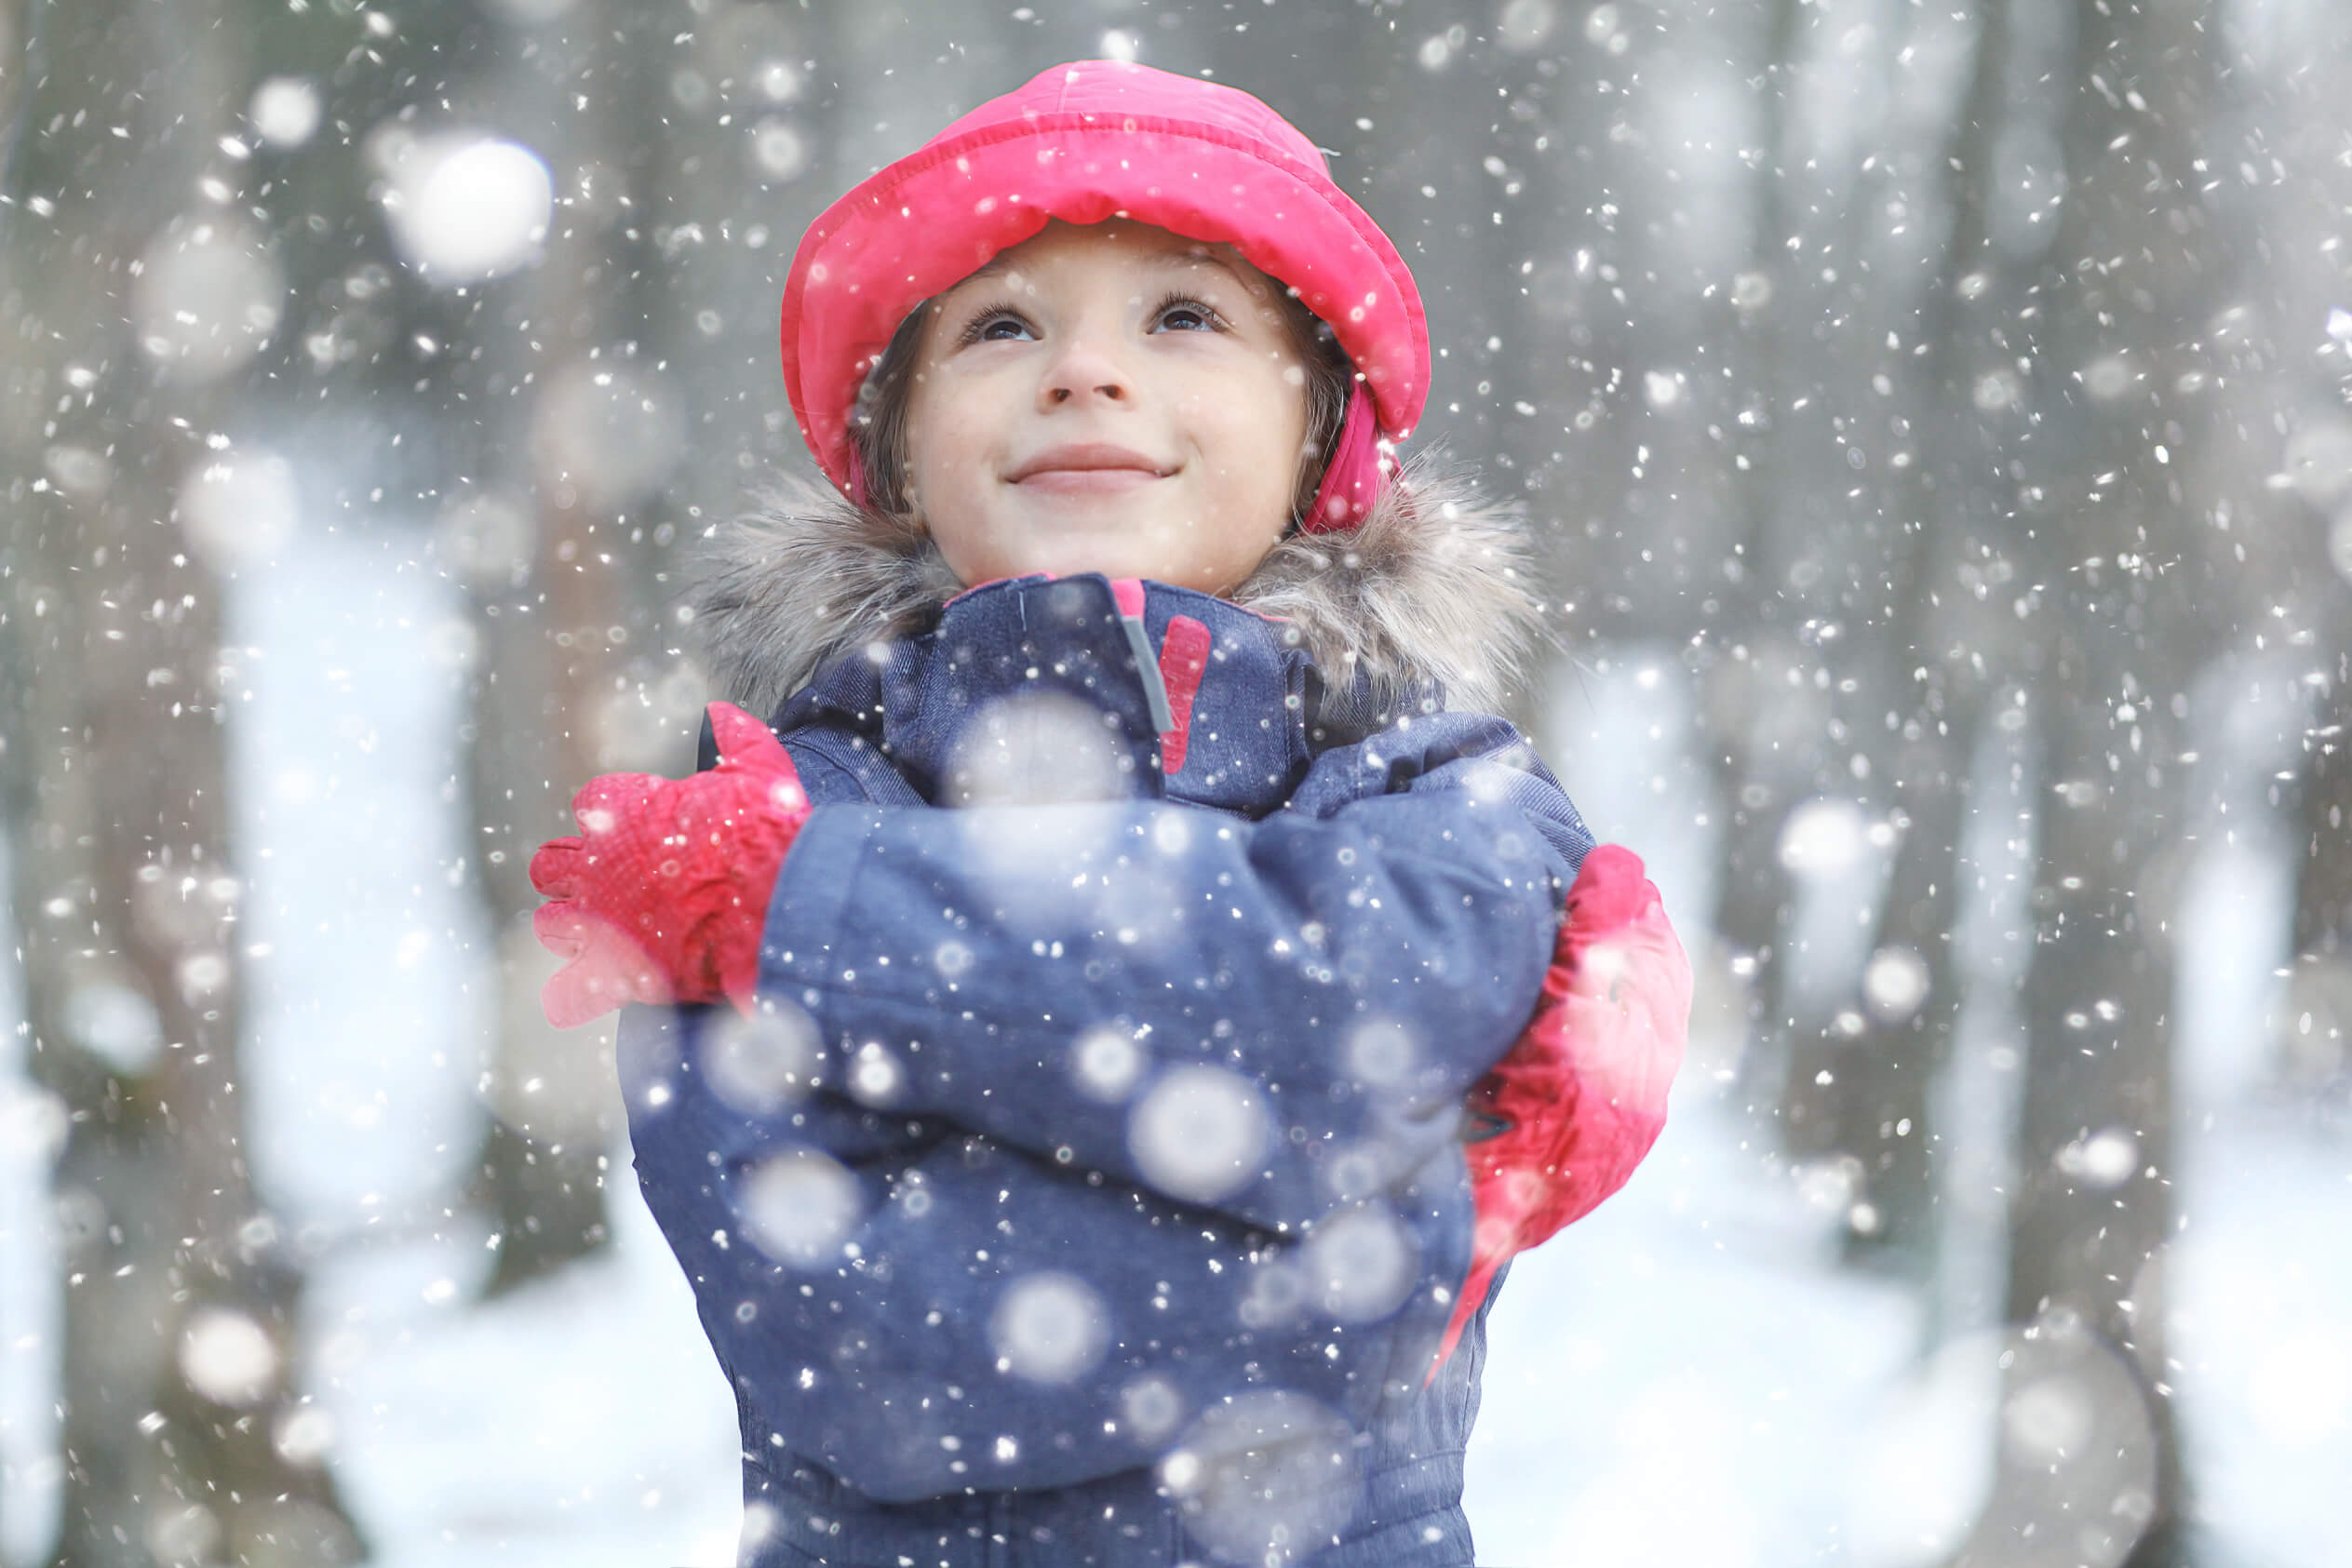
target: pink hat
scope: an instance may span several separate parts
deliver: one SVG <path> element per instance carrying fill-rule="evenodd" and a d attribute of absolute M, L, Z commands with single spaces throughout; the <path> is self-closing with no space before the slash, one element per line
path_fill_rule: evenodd
<path fill-rule="evenodd" d="M 856 490 L 849 422 L 864 378 L 910 309 L 1042 230 L 1051 218 L 1083 225 L 1126 217 L 1200 241 L 1230 243 L 1251 263 L 1291 288 L 1332 330 L 1362 376 L 1308 529 L 1358 521 L 1380 484 L 1376 433 L 1401 439 L 1420 417 L 1430 380 L 1430 353 L 1421 301 L 1410 273 L 1383 232 L 1331 179 L 1316 146 L 1258 100 L 1235 88 L 1120 61 L 1086 60 L 1055 67 L 961 118 L 920 150 L 873 175 L 822 213 L 801 241 L 786 285 L 780 323 L 784 375 L 796 421 L 822 469 L 847 494 Z"/>

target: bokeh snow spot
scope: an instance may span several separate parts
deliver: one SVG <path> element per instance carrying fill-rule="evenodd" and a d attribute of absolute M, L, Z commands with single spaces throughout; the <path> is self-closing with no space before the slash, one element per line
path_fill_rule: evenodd
<path fill-rule="evenodd" d="M 1161 854 L 1172 857 L 1182 856 L 1190 846 L 1192 839 L 1191 824 L 1186 813 L 1178 810 L 1164 810 L 1152 814 L 1149 835 L 1154 847 Z"/>
<path fill-rule="evenodd" d="M 1042 805 L 1112 798 L 1123 795 L 1117 731 L 1105 722 L 1110 716 L 1074 696 L 1057 692 L 1022 692 L 988 704 L 959 732 L 952 747 L 941 802 L 961 805 Z"/>
<path fill-rule="evenodd" d="M 315 1467 L 324 1461 L 333 1447 L 337 1429 L 332 1416 L 322 1405 L 304 1403 L 282 1411 L 274 1427 L 272 1437 L 274 1449 L 288 1464 L 302 1467 Z"/>
<path fill-rule="evenodd" d="M 754 1560 L 758 1548 L 777 1536 L 781 1527 L 781 1514 L 773 1505 L 756 1501 L 746 1501 L 736 1547 L 745 1561 Z"/>
<path fill-rule="evenodd" d="M 227 572 L 246 564 L 268 560 L 292 534 L 300 517 L 300 496 L 291 464 L 276 453 L 255 450 L 221 453 L 218 459 L 195 468 L 182 483 L 179 496 L 179 519 L 194 553 L 216 572 Z"/>
<path fill-rule="evenodd" d="M 817 1268 L 837 1263 L 842 1247 L 862 1219 L 863 1195 L 854 1175 L 830 1157 L 812 1148 L 797 1147 L 767 1159 L 740 1181 L 739 1207 L 746 1235 L 762 1253 L 778 1262 L 800 1268 Z"/>
<path fill-rule="evenodd" d="M 1132 1435 L 1145 1444 L 1154 1443 L 1173 1433 L 1187 1413 L 1181 1393 L 1165 1378 L 1153 1374 L 1135 1379 L 1121 1389 L 1119 1401 L 1120 1416 Z"/>
<path fill-rule="evenodd" d="M 235 220 L 206 218 L 174 220 L 145 249 L 131 288 L 131 315 L 141 349 L 181 382 L 203 382 L 218 379 L 245 366 L 276 330 L 282 318 L 287 282 L 275 254 L 258 232 Z"/>
<path fill-rule="evenodd" d="M 714 1095 L 731 1109 L 749 1116 L 771 1117 L 806 1095 L 823 1058 L 816 1027 L 804 1010 L 785 998 L 762 997 L 757 1011 L 747 1018 L 731 1008 L 714 1012 L 700 1039 L 700 1067 Z"/>
<path fill-rule="evenodd" d="M 321 105 L 317 89 L 305 78 L 281 75 L 269 77 L 257 86 L 249 102 L 248 116 L 261 141 L 276 148 L 289 149 L 301 146 L 311 138 L 321 119 Z"/>
<path fill-rule="evenodd" d="M 223 1307 L 206 1307 L 193 1311 L 184 1326 L 180 1344 L 180 1366 L 186 1382 L 197 1394 L 215 1403 L 239 1409 L 258 1404 L 268 1397 L 277 1381 L 280 1356 L 268 1333 L 249 1315 Z"/>
<path fill-rule="evenodd" d="M 2045 1467 L 2076 1453 L 2092 1433 L 2094 1413 L 2090 1391 L 2065 1374 L 2053 1374 L 2030 1382 L 2012 1392 L 2002 1411 L 2004 1436 L 2022 1462 Z"/>
<path fill-rule="evenodd" d="M 868 1041 L 859 1047 L 847 1066 L 848 1087 L 853 1097 L 868 1106 L 887 1105 L 897 1097 L 904 1086 L 906 1075 L 904 1067 L 896 1053 L 879 1041 Z"/>
<path fill-rule="evenodd" d="M 66 996 L 62 1015 L 63 1026 L 74 1041 L 116 1069 L 134 1074 L 144 1071 L 158 1057 L 163 1042 L 163 1028 L 157 1010 L 147 995 L 126 978 L 122 981 L 101 979 L 78 985 Z"/>
<path fill-rule="evenodd" d="M 548 229 L 553 204 L 553 180 L 545 164 L 532 149 L 502 138 L 453 133 L 400 141 L 390 156 L 390 178 L 383 200 L 396 245 L 413 269 L 437 284 L 463 285 L 487 280 L 514 271 L 535 260 Z"/>
<path fill-rule="evenodd" d="M 2060 1172 L 2096 1188 L 2111 1188 L 2126 1183 L 2139 1167 L 2140 1144 L 2130 1132 L 2119 1127 L 2107 1127 L 2068 1143 L 2059 1150 L 2054 1159 Z"/>
<path fill-rule="evenodd" d="M 750 140 L 751 161 L 757 175 L 769 183 L 785 183 L 797 178 L 808 168 L 809 156 L 806 141 L 799 130 L 785 116 L 765 116 L 753 127 Z"/>
<path fill-rule="evenodd" d="M 1304 1394 L 1277 1390 L 1244 1394 L 1207 1410 L 1160 1464 L 1160 1476 L 1193 1536 L 1223 1561 L 1274 1568 L 1314 1553 L 1353 1519 L 1361 1491 L 1360 1462 L 1353 1430 L 1345 1419 Z"/>
<path fill-rule="evenodd" d="M 1243 1327 L 1256 1332 L 1291 1322 L 1305 1307 L 1309 1291 L 1299 1261 L 1288 1249 L 1267 1249 L 1247 1266 L 1248 1288 L 1237 1307 L 1236 1316 Z"/>
<path fill-rule="evenodd" d="M 1931 978 L 1928 962 L 1916 950 L 1906 945 L 1891 945 L 1875 951 L 1865 969 L 1862 987 L 1871 1012 L 1883 1024 L 1895 1025 L 1906 1022 L 1917 1012 L 1929 995 Z"/>
<path fill-rule="evenodd" d="M 1015 1280 L 1000 1298 L 989 1325 L 990 1341 L 1004 1369 L 1018 1376 L 1043 1384 L 1065 1384 L 1083 1375 L 1099 1363 L 1109 1338 L 1108 1313 L 1098 1294 L 1083 1281 L 1067 1273 L 1041 1272 Z"/>
<path fill-rule="evenodd" d="M 1127 1029 L 1106 1024 L 1082 1033 L 1070 1048 L 1070 1069 L 1078 1089 L 1091 1098 L 1109 1105 L 1123 1102 L 1133 1092 L 1149 1062 L 1146 1049 Z"/>
<path fill-rule="evenodd" d="M 1558 23 L 1557 0 L 1507 0 L 1499 14 L 1497 29 L 1497 40 L 1506 48 L 1517 54 L 1538 50 L 1552 34 Z"/>
<path fill-rule="evenodd" d="M 1367 1322 L 1386 1318 L 1404 1304 L 1418 1275 L 1419 1250 L 1416 1240 L 1386 1204 L 1370 1204 L 1332 1213 L 1316 1223 L 1300 1253 L 1307 1285 L 1314 1292 L 1320 1309 L 1343 1322 Z"/>
<path fill-rule="evenodd" d="M 113 468 L 107 457 L 92 448 L 70 443 L 50 444 L 44 451 L 44 468 L 49 478 L 66 494 L 93 500 L 101 497 L 112 487 Z"/>
<path fill-rule="evenodd" d="M 1128 1132 L 1130 1151 L 1148 1182 L 1169 1195 L 1190 1201 L 1210 1202 L 1230 1196 L 1257 1179 L 1269 1133 L 1269 1117 L 1252 1084 L 1235 1073 L 1214 1066 L 1196 1065 L 1171 1069 L 1149 1089 L 1132 1112 Z"/>
<path fill-rule="evenodd" d="M 1861 860 L 1867 841 L 1868 824 L 1862 811 L 1851 801 L 1840 798 L 1815 798 L 1793 810 L 1782 827 L 1778 851 L 1782 864 L 1800 877 L 1829 881 L 1847 874 Z"/>
<path fill-rule="evenodd" d="M 1364 1084 L 1378 1088 L 1393 1087 L 1403 1083 L 1420 1059 L 1418 1043 L 1410 1030 L 1393 1020 L 1377 1019 L 1362 1024 L 1350 1034 L 1345 1053 L 1348 1074 Z"/>

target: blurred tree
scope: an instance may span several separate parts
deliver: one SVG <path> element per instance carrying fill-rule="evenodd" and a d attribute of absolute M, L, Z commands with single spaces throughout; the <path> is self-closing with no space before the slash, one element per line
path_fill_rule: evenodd
<path fill-rule="evenodd" d="M 1746 992 L 1751 1039 L 1738 1072 L 1753 1115 L 1760 1100 L 1780 1111 L 1773 1077 L 1789 1073 L 1788 965 L 1782 925 L 1796 890 L 1780 851 L 1782 828 L 1792 804 L 1807 792 L 1813 768 L 1810 735 L 1820 728 L 1806 674 L 1778 634 L 1769 550 L 1783 479 L 1805 469 L 1781 456 L 1794 444 L 1782 431 L 1783 409 L 1805 395 L 1789 359 L 1804 225 L 1806 208 L 1801 187 L 1808 164 L 1797 127 L 1802 41 L 1812 15 L 1802 0 L 1773 0 L 1756 60 L 1755 208 L 1747 263 L 1727 292 L 1734 313 L 1721 340 L 1733 358 L 1727 429 L 1736 467 L 1726 514 L 1737 518 L 1738 536 L 1719 552 L 1710 598 L 1715 608 L 1700 646 L 1698 669 L 1725 810 L 1722 877 L 1713 925 Z"/>
<path fill-rule="evenodd" d="M 1834 643 L 1840 714 L 1853 790 L 1885 814 L 1896 836 L 1870 953 L 1856 987 L 1841 987 L 1839 1017 L 1794 1041 L 1785 1092 L 1791 1138 L 1799 1148 L 1845 1159 L 1856 1184 L 1845 1233 L 1850 1251 L 1892 1261 L 1917 1277 L 1936 1267 L 1937 1224 L 1929 1087 L 1947 1061 L 1962 997 L 1952 945 L 1969 780 L 1987 695 L 2009 669 L 1985 575 L 2002 521 L 1986 507 L 1987 478 L 1997 469 L 1997 437 L 1982 424 L 1974 399 L 1993 313 L 2020 303 L 2013 290 L 1991 291 L 1992 253 L 1982 180 L 2009 93 L 2006 9 L 1990 3 L 1964 12 L 1913 12 L 1881 42 L 1886 72 L 1901 84 L 1882 138 L 1869 141 L 1857 204 L 1869 213 L 1851 254 L 1859 283 L 1848 306 L 1859 325 L 1842 362 L 1839 398 L 1850 400 L 1851 461 L 1840 463 L 1873 511 L 1856 542 L 1862 575 Z"/>
<path fill-rule="evenodd" d="M 515 137 L 546 163 L 557 199 L 542 256 L 526 272 L 483 284 L 460 332 L 476 383 L 462 390 L 476 410 L 462 430 L 461 482 L 443 509 L 439 541 L 468 586 L 479 650 L 465 735 L 477 883 L 497 937 L 497 1001 L 476 1196 L 490 1218 L 499 1253 L 485 1293 L 499 1295 L 606 1244 L 605 1153 L 617 1128 L 610 1022 L 567 1033 L 548 1026 L 538 990 L 556 966 L 532 937 L 529 858 L 542 840 L 576 830 L 566 803 L 591 775 L 623 767 L 679 766 L 616 744 L 628 700 L 629 579 L 640 579 L 645 529 L 629 515 L 647 484 L 673 461 L 652 398 L 634 295 L 647 256 L 645 143 L 661 118 L 644 51 L 668 52 L 653 19 L 599 0 L 519 9 L 464 60 L 452 125 Z"/>
<path fill-rule="evenodd" d="M 36 1080 L 68 1106 L 71 1131 L 54 1179 L 65 1257 L 62 1366 L 63 1520 L 52 1561 L 62 1568 L 110 1568 L 220 1559 L 288 1567 L 356 1560 L 361 1547 L 321 1464 L 327 1444 L 300 1388 L 295 1328 L 304 1261 L 253 1192 L 239 1065 L 238 877 L 228 836 L 222 726 L 225 695 L 215 566 L 234 542 L 191 490 L 222 457 L 224 397 L 280 319 L 284 276 L 240 208 L 246 144 L 227 142 L 243 94 L 247 35 L 233 0 L 79 0 L 37 11 L 37 67 L 19 77 L 26 130 L 12 148 L 0 233 L 0 439 L 8 454 L 5 578 L 7 806 Z"/>
<path fill-rule="evenodd" d="M 2204 488 L 2218 491 L 2209 550 L 2226 552 L 2225 569 L 2242 580 L 2234 630 L 2239 649 L 2305 665 L 2292 674 L 2314 699 L 2309 718 L 2287 763 L 2282 812 L 2300 852 L 2292 937 L 2294 964 L 2272 1069 L 2279 1085 L 2336 1120 L 2352 1109 L 2352 415 L 2345 407 L 2352 378 L 2352 317 L 2345 317 L 2341 256 L 2343 215 L 2352 205 L 2352 169 L 2342 158 L 2341 106 L 2352 90 L 2352 13 L 2331 7 L 2237 19 L 2225 40 L 2243 60 L 2243 82 L 2213 134 L 2245 149 L 2247 168 L 2266 153 L 2269 168 L 2235 182 L 2263 263 L 2246 282 L 2245 325 L 2276 373 L 2235 378 L 2222 394 L 2238 411 L 2229 427 L 2239 438 L 2213 455 Z M 2315 353 L 2300 348 L 2317 331 L 2326 335 Z M 2267 446 L 2281 436 L 2285 445 L 2274 462 Z"/>
<path fill-rule="evenodd" d="M 1982 179 L 1994 244 L 2032 276 L 2023 303 L 2000 324 L 2006 361 L 1980 380 L 1977 407 L 2008 424 L 2013 488 L 2004 498 L 2027 527 L 2027 570 L 2015 591 L 2034 682 L 2027 699 L 2052 800 L 2043 817 L 2034 905 L 2039 924 L 2023 1000 L 2030 1039 L 2011 1222 L 2007 1318 L 2031 1348 L 2009 1369 L 1993 1499 L 1957 1562 L 2177 1561 L 2184 1500 L 2164 1354 L 2166 1301 L 2161 1256 L 2172 1208 L 2171 1053 L 2178 838 L 2188 802 L 2182 730 L 2185 688 L 2218 642 L 2211 618 L 2233 596 L 2201 542 L 2206 521 L 2177 461 L 2213 441 L 2211 382 L 2231 372 L 2238 347 L 2211 328 L 2235 262 L 2204 194 L 2202 131 L 2213 115 L 2218 65 L 2193 8 L 2085 0 L 2070 11 L 2012 7 L 2005 37 L 2011 91 Z M 2061 1515 L 2090 1522 L 2083 1532 L 2036 1530 Z M 2063 84 L 2054 103 L 2029 84 Z"/>

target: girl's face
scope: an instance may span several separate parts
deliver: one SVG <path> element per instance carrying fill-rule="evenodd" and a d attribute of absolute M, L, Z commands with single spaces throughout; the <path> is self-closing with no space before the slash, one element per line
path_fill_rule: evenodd
<path fill-rule="evenodd" d="M 1290 516 L 1308 424 L 1306 373 L 1284 315 L 1279 288 L 1223 245 L 1203 245 L 1149 225 L 1114 222 L 1079 228 L 1056 221 L 936 298 L 923 329 L 907 410 L 907 469 L 910 498 L 959 580 L 966 584 L 1042 571 L 1148 578 L 1221 595 L 1239 585 L 1284 536 Z"/>

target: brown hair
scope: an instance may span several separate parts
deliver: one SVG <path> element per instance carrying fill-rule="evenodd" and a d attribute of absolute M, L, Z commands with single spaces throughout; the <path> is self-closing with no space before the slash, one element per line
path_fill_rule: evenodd
<path fill-rule="evenodd" d="M 907 442 L 914 369 L 932 304 L 928 300 L 908 313 L 864 379 L 850 421 L 851 442 L 864 475 L 865 505 L 892 516 L 906 516 L 909 510 L 906 494 Z M 1310 311 L 1287 289 L 1278 296 L 1285 326 L 1306 374 L 1307 432 L 1292 502 L 1292 528 L 1312 503 L 1323 480 L 1327 454 L 1339 431 L 1355 372 L 1330 327 Z"/>

